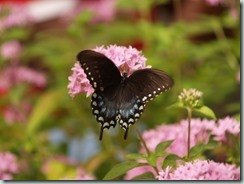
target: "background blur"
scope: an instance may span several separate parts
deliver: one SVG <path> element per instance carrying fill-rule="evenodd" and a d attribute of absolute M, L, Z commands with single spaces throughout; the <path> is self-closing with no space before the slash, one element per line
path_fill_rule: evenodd
<path fill-rule="evenodd" d="M 166 71 L 175 79 L 175 86 L 169 91 L 150 102 L 141 118 L 137 123 L 142 131 L 164 124 L 175 123 L 186 117 L 185 112 L 180 110 L 166 110 L 165 108 L 178 100 L 178 96 L 182 89 L 195 88 L 203 93 L 204 104 L 210 107 L 216 114 L 218 119 L 229 115 L 239 119 L 240 111 L 240 2 L 236 0 L 82 0 L 78 1 L 62 0 L 57 1 L 45 0 L 24 0 L 8 1 L 0 0 L 0 153 L 7 152 L 15 156 L 18 167 L 13 171 L 12 179 L 28 179 L 35 180 L 75 178 L 101 179 L 113 165 L 124 160 L 125 153 L 138 152 L 140 144 L 132 127 L 127 142 L 123 140 L 123 130 L 118 126 L 114 129 L 106 130 L 102 142 L 98 140 L 100 126 L 92 115 L 90 105 L 90 98 L 86 98 L 85 94 L 81 94 L 73 98 L 68 95 L 68 76 L 72 73 L 71 69 L 76 61 L 76 56 L 79 51 L 86 49 L 92 49 L 97 46 L 113 44 L 136 47 L 148 59 L 146 64 Z"/>

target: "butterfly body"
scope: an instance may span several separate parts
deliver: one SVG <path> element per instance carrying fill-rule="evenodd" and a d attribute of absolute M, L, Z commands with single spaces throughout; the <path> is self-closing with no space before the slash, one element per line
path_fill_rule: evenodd
<path fill-rule="evenodd" d="M 91 50 L 80 51 L 77 58 L 85 72 L 89 81 L 95 90 L 92 95 L 91 102 L 92 111 L 97 121 L 101 124 L 100 139 L 102 139 L 103 131 L 106 128 L 115 127 L 117 123 L 125 130 L 124 139 L 126 139 L 129 127 L 135 123 L 140 117 L 144 109 L 147 102 L 170 88 L 173 84 L 173 79 L 164 72 L 156 69 L 144 69 L 136 71 L 129 76 L 124 71 L 121 75 L 118 69 L 112 61 L 102 54 Z"/>

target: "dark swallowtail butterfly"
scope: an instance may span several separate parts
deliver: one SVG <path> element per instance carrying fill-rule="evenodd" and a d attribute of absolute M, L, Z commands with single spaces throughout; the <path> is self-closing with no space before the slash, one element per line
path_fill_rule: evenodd
<path fill-rule="evenodd" d="M 125 130 L 124 139 L 128 138 L 127 137 L 129 127 L 135 123 L 140 117 L 144 109 L 147 102 L 173 86 L 173 79 L 163 71 L 156 69 L 147 69 L 137 70 L 128 77 L 126 73 L 120 74 L 120 72 L 113 62 L 103 54 L 90 50 L 84 50 L 77 55 L 77 59 L 84 70 L 90 83 L 95 90 L 92 96 L 91 103 L 92 111 L 97 121 L 101 124 L 100 137 L 101 141 L 103 134 L 103 130 L 106 128 L 115 127 L 117 123 Z"/>

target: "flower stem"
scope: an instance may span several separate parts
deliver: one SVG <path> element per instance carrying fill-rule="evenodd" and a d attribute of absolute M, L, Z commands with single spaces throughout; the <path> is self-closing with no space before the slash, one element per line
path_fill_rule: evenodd
<path fill-rule="evenodd" d="M 146 143 L 143 138 L 141 134 L 137 125 L 136 123 L 134 126 L 137 134 L 146 151 L 149 158 L 151 154 L 151 153 L 146 144 Z M 154 169 L 157 174 L 159 172 L 157 166 L 152 166 Z"/>
<path fill-rule="evenodd" d="M 187 108 L 188 118 L 188 133 L 187 148 L 187 159 L 189 159 L 190 153 L 190 141 L 191 127 L 191 123 L 192 113 L 192 109 L 191 108 Z"/>
<path fill-rule="evenodd" d="M 134 126 L 137 134 L 146 151 L 148 156 L 150 156 L 150 151 L 147 146 L 141 134 L 137 125 L 136 123 Z"/>

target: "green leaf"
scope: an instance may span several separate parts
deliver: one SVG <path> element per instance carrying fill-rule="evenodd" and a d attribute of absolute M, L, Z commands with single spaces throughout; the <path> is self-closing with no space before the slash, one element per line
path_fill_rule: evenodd
<path fill-rule="evenodd" d="M 162 142 L 157 145 L 155 151 L 156 154 L 161 156 L 162 155 L 164 150 L 170 146 L 174 140 L 170 140 L 168 141 Z"/>
<path fill-rule="evenodd" d="M 159 156 L 155 153 L 151 153 L 149 157 L 147 159 L 148 164 L 154 167 L 156 167 L 156 165 L 158 157 L 160 157 L 162 154 Z"/>
<path fill-rule="evenodd" d="M 215 113 L 208 107 L 206 106 L 202 106 L 198 108 L 194 108 L 193 111 L 200 113 L 210 118 L 216 119 Z"/>
<path fill-rule="evenodd" d="M 176 103 L 175 103 L 167 107 L 166 109 L 170 109 L 179 108 L 186 108 L 183 104 L 182 102 L 178 102 Z"/>
<path fill-rule="evenodd" d="M 147 157 L 147 155 L 138 153 L 133 153 L 131 154 L 127 154 L 126 157 L 127 159 L 131 159 L 135 160 L 140 159 L 146 159 Z"/>
<path fill-rule="evenodd" d="M 57 108 L 59 103 L 63 97 L 64 96 L 63 91 L 59 90 L 53 90 L 45 93 L 41 96 L 34 107 L 29 119 L 27 130 L 28 135 L 35 133 L 42 124 L 45 119 Z"/>
<path fill-rule="evenodd" d="M 122 175 L 126 173 L 127 171 L 139 166 L 143 166 L 146 165 L 141 163 L 135 162 L 124 162 L 119 164 L 118 164 L 113 167 L 105 176 L 103 179 L 104 180 L 111 180 Z"/>
<path fill-rule="evenodd" d="M 146 172 L 146 173 L 139 175 L 131 179 L 132 180 L 155 180 L 155 178 L 154 174 L 150 172 Z"/>
<path fill-rule="evenodd" d="M 203 153 L 204 151 L 215 148 L 216 147 L 216 143 L 213 143 L 209 144 L 199 144 L 191 148 L 190 153 L 190 159 L 193 159 L 197 157 Z"/>
<path fill-rule="evenodd" d="M 182 158 L 177 155 L 173 154 L 171 154 L 167 156 L 164 160 L 162 167 L 164 169 L 166 169 L 167 166 L 170 166 L 174 168 L 176 167 L 176 162 L 177 160 L 181 160 Z"/>

